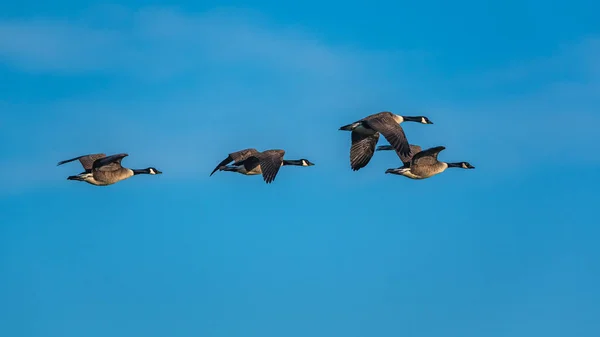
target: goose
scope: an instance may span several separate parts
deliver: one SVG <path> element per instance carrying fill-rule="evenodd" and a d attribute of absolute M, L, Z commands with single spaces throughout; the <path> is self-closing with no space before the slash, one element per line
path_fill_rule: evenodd
<path fill-rule="evenodd" d="M 85 171 L 77 175 L 69 176 L 67 180 L 83 181 L 96 186 L 107 186 L 129 178 L 134 175 L 143 174 L 162 174 L 162 172 L 152 166 L 145 169 L 132 169 L 121 167 L 121 160 L 129 155 L 125 153 L 112 155 L 107 157 L 103 152 L 97 154 L 90 154 L 81 156 L 66 160 L 60 161 L 57 166 L 77 160 L 81 163 Z"/>
<path fill-rule="evenodd" d="M 375 113 L 353 123 L 340 127 L 338 130 L 351 131 L 351 137 L 350 162 L 352 170 L 356 171 L 366 166 L 370 161 L 374 153 L 376 145 L 381 133 L 387 139 L 400 156 L 409 156 L 411 152 L 403 128 L 399 125 L 405 121 L 418 122 L 424 124 L 434 124 L 426 116 L 403 116 L 394 114 L 388 111 L 383 112 Z"/>
<path fill-rule="evenodd" d="M 411 179 L 425 179 L 443 172 L 448 168 L 474 169 L 475 167 L 467 162 L 457 162 L 451 163 L 440 161 L 437 158 L 439 153 L 446 148 L 443 146 L 437 146 L 417 153 L 411 158 L 409 166 L 405 166 L 393 169 L 388 169 L 385 173 L 401 175 Z"/>
<path fill-rule="evenodd" d="M 315 164 L 306 159 L 292 160 L 283 159 L 286 151 L 279 149 L 273 149 L 260 152 L 253 148 L 246 149 L 231 153 L 221 162 L 217 166 L 212 172 L 211 175 L 218 170 L 225 171 L 235 172 L 246 175 L 255 175 L 262 174 L 264 181 L 268 184 L 273 182 L 279 170 L 283 166 L 312 166 Z M 233 161 L 234 163 L 230 166 L 226 165 Z"/>

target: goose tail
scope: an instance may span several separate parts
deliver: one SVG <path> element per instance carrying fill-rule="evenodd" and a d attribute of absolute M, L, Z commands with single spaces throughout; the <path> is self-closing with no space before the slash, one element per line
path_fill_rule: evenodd
<path fill-rule="evenodd" d="M 376 148 L 376 151 L 383 151 L 390 150 L 394 150 L 393 146 L 389 145 L 381 145 Z"/>
<path fill-rule="evenodd" d="M 357 127 L 358 123 L 350 123 L 352 124 L 345 125 L 340 127 L 339 130 L 347 131 L 351 131 L 355 129 Z"/>

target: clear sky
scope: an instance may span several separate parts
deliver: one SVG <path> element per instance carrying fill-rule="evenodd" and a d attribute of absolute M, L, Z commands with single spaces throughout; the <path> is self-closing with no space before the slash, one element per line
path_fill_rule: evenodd
<path fill-rule="evenodd" d="M 600 335 L 600 263 L 598 207 L 600 119 L 600 4 L 594 1 L 469 1 L 331 2 L 231 1 L 171 3 L 130 1 L 120 5 L 61 0 L 45 2 L 25 0 L 0 3 L 0 335 L 8 337 L 283 337 L 375 337 L 398 336 L 425 337 L 588 337 Z M 410 142 L 425 147 L 446 146 L 439 159 L 471 162 L 476 170 L 452 169 L 422 182 L 383 173 L 401 164 L 394 152 L 378 152 L 367 167 L 355 173 L 349 167 L 350 134 L 337 128 L 383 109 L 406 115 L 427 115 L 435 125 L 403 124 Z M 227 172 L 208 173 L 230 152 L 248 147 L 285 149 L 288 159 L 308 158 L 314 167 L 284 167 L 271 186 L 255 178 Z M 96 152 L 129 154 L 122 164 L 134 168 L 156 167 L 165 173 L 160 176 L 138 176 L 109 187 L 97 187 L 65 179 L 82 171 L 77 162 L 56 167 L 59 160 Z"/>

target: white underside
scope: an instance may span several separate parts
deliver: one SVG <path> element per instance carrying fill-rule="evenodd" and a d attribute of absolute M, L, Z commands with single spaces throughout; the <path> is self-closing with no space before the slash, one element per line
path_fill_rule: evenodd
<path fill-rule="evenodd" d="M 85 182 L 96 186 L 102 186 L 109 185 L 105 182 L 101 181 L 95 179 L 92 173 L 88 173 L 80 175 L 79 176 L 84 179 Z"/>
<path fill-rule="evenodd" d="M 425 178 L 414 174 L 409 170 L 411 169 L 403 169 L 398 171 L 396 171 L 400 174 L 408 178 L 413 179 L 423 179 Z"/>

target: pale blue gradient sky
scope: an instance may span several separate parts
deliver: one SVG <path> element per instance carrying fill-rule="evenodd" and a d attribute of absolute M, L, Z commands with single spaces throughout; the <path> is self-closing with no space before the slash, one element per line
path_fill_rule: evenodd
<path fill-rule="evenodd" d="M 600 251 L 596 242 L 600 231 L 596 211 L 600 159 L 594 154 L 600 140 L 600 26 L 596 20 L 600 5 L 585 0 L 551 4 L 542 1 L 466 2 L 305 2 L 293 4 L 269 1 L 145 5 L 132 1 L 123 5 L 61 1 L 44 4 L 23 1 L 0 4 L 0 335 L 13 337 L 198 336 L 217 337 L 374 336 L 461 337 L 598 336 L 600 332 Z M 377 153 L 367 168 L 352 173 L 348 163 L 349 133 L 336 130 L 342 125 L 383 109 L 406 115 L 427 115 L 435 125 L 404 124 L 409 141 L 425 147 L 445 145 L 440 160 L 472 162 L 476 170 L 452 170 L 422 182 L 384 174 L 387 168 L 400 166 L 393 152 Z M 317 164 L 311 168 L 283 168 L 274 183 L 266 186 L 260 178 L 222 172 L 207 176 L 228 152 L 248 147 L 285 149 L 289 158 L 307 158 Z M 129 153 L 123 164 L 133 168 L 158 167 L 163 176 L 140 176 L 104 189 L 64 179 L 81 171 L 77 163 L 56 167 L 57 161 L 92 152 Z"/>

